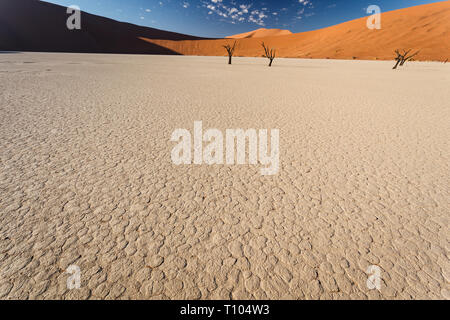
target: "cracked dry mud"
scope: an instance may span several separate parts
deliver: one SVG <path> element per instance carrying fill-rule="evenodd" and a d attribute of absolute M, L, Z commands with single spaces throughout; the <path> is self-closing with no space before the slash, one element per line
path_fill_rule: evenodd
<path fill-rule="evenodd" d="M 395 73 L 390 62 L 334 61 L 277 59 L 272 69 L 267 68 L 265 59 L 234 58 L 234 65 L 228 67 L 226 58 L 63 54 L 0 53 L 0 298 L 4 299 L 374 299 L 449 299 L 449 219 L 450 66 L 437 63 L 411 63 Z M 205 128 L 280 129 L 280 170 L 277 176 L 260 176 L 260 166 L 173 166 L 169 155 L 175 143 L 168 141 L 174 128 L 192 128 L 194 120 L 202 120 Z M 368 290 L 366 270 L 371 264 L 382 268 L 380 290 Z M 67 266 L 74 264 L 81 268 L 81 289 L 67 290 Z"/>

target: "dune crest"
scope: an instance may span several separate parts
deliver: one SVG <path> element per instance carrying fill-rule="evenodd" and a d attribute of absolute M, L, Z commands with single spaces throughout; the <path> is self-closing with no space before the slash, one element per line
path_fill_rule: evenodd
<path fill-rule="evenodd" d="M 225 38 L 234 39 L 255 38 L 260 38 L 277 36 L 288 35 L 292 34 L 292 32 L 288 30 L 259 28 L 261 29 L 254 30 L 249 32 L 233 35 Z"/>

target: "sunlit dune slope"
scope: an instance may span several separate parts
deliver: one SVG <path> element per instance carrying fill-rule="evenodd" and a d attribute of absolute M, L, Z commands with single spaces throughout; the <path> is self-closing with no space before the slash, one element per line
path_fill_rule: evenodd
<path fill-rule="evenodd" d="M 254 38 L 239 39 L 235 55 L 256 57 L 262 55 L 261 41 L 275 48 L 279 57 L 319 58 L 384 60 L 393 58 L 394 49 L 407 49 L 421 50 L 416 60 L 435 60 L 442 61 L 450 57 L 450 0 L 383 13 L 381 19 L 381 30 L 371 30 L 366 27 L 367 17 L 362 18 L 323 29 L 314 31 L 274 37 Z M 234 40 L 228 39 L 192 41 L 181 41 L 151 40 L 145 39 L 150 42 L 167 48 L 183 55 L 207 55 L 218 56 L 227 54 L 222 46 Z"/>

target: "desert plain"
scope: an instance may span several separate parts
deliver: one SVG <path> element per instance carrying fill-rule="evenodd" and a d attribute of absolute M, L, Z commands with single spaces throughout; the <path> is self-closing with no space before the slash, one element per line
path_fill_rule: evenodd
<path fill-rule="evenodd" d="M 271 69 L 263 58 L 235 58 L 230 67 L 225 57 L 110 55 L 31 53 L 0 53 L 0 299 L 450 299 L 449 237 L 450 187 L 450 65 L 436 62 L 409 62 L 399 70 L 392 70 L 393 61 L 372 61 L 276 59 Z M 194 121 L 202 121 L 207 128 L 280 129 L 280 171 L 274 176 L 262 176 L 257 165 L 173 165 L 170 155 L 174 145 L 169 139 L 175 128 L 192 128 Z M 81 288 L 67 289 L 67 267 L 77 265 L 81 272 Z M 368 268 L 373 265 L 381 269 L 381 290 L 367 288 Z"/>

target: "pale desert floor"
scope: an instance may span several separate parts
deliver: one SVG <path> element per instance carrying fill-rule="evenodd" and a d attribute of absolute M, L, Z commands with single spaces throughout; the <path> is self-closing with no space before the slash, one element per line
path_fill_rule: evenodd
<path fill-rule="evenodd" d="M 60 54 L 0 54 L 0 297 L 26 299 L 112 299 L 116 298 L 191 299 L 317 299 L 375 299 L 450 298 L 449 231 L 450 63 L 412 63 L 397 71 L 391 70 L 393 62 L 378 62 L 277 59 L 270 70 L 265 59 L 235 58 L 233 67 L 226 64 L 226 58 Z M 280 173 L 275 176 L 260 176 L 260 166 L 174 166 L 169 155 L 175 143 L 168 141 L 175 128 L 192 128 L 196 119 L 209 128 L 280 129 Z M 383 270 L 381 291 L 366 288 L 368 266 L 377 265 Z M 81 268 L 81 289 L 68 291 L 66 267 L 73 264 Z"/>

